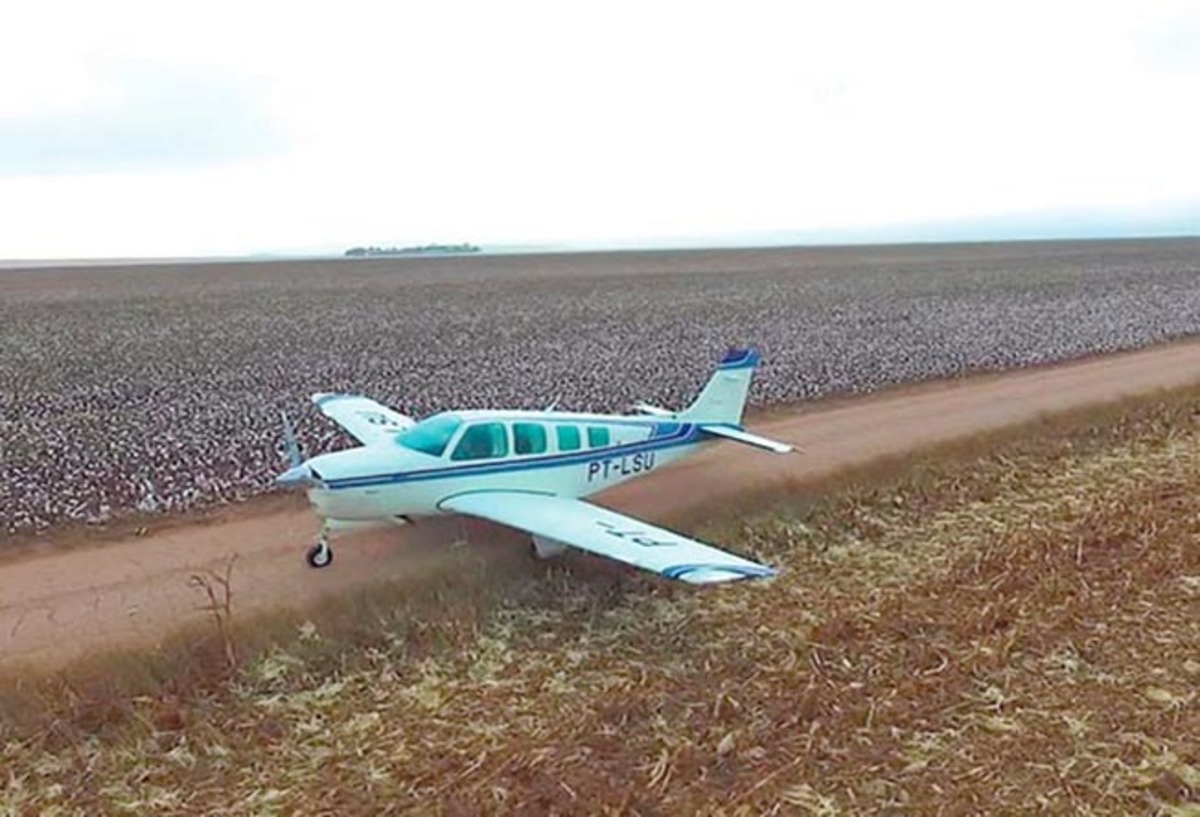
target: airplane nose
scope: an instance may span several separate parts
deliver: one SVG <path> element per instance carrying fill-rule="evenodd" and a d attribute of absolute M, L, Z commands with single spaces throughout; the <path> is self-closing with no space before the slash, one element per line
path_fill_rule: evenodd
<path fill-rule="evenodd" d="M 289 469 L 276 477 L 275 482 L 277 486 L 288 488 L 315 485 L 315 480 L 311 471 L 307 464 L 300 464 Z"/>

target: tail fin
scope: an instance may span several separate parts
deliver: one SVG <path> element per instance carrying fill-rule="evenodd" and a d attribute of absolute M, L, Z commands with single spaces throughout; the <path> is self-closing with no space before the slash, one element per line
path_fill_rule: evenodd
<path fill-rule="evenodd" d="M 754 349 L 730 349 L 720 363 L 717 369 L 694 402 L 677 416 L 681 420 L 697 423 L 721 423 L 740 424 L 753 372 L 759 361 L 759 354 Z"/>

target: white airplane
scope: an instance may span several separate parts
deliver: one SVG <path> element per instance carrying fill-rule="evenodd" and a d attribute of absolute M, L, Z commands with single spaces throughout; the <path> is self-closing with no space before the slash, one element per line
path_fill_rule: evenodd
<path fill-rule="evenodd" d="M 584 501 L 583 497 L 656 470 L 694 452 L 712 441 L 731 440 L 779 453 L 791 452 L 792 446 L 750 434 L 740 423 L 753 371 L 759 359 L 755 350 L 730 350 L 694 402 L 679 413 L 639 403 L 633 416 L 541 411 L 459 411 L 438 413 L 418 422 L 363 396 L 323 393 L 312 396 L 317 407 L 363 445 L 302 460 L 291 423 L 283 416 L 290 468 L 275 480 L 282 487 L 306 487 L 311 508 L 324 520 L 319 540 L 307 553 L 308 564 L 316 569 L 330 565 L 333 555 L 328 536 L 336 530 L 369 524 L 410 523 L 421 517 L 457 514 L 480 518 L 531 533 L 535 555 L 547 559 L 571 546 L 693 584 L 773 576 L 774 569 Z"/>

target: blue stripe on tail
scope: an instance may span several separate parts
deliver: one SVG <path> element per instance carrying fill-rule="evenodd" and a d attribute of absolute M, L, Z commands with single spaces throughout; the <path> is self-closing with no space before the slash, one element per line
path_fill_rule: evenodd
<path fill-rule="evenodd" d="M 747 348 L 741 349 L 730 348 L 720 362 L 718 368 L 722 370 L 749 368 L 755 367 L 759 362 L 759 355 L 756 350 Z"/>

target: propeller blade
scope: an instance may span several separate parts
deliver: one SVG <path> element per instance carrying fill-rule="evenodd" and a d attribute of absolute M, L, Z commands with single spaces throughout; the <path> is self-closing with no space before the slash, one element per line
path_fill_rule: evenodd
<path fill-rule="evenodd" d="M 290 469 L 295 469 L 303 463 L 303 459 L 294 428 L 286 412 L 281 411 L 281 417 L 283 425 L 283 432 L 285 452 Z"/>

